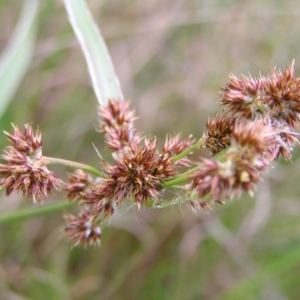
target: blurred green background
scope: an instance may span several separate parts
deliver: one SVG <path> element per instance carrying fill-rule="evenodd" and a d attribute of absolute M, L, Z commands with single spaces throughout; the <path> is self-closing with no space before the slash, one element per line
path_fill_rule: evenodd
<path fill-rule="evenodd" d="M 103 231 L 102 246 L 86 249 L 74 248 L 62 238 L 63 223 L 61 214 L 0 226 L 0 299 L 9 300 L 27 299 L 122 300 L 145 299 L 187 300 L 210 299 L 268 299 L 283 300 L 300 298 L 300 184 L 300 151 L 295 149 L 293 162 L 278 161 L 260 184 L 256 195 L 252 200 L 248 195 L 216 208 L 212 213 L 200 212 L 196 215 L 186 206 L 163 209 L 143 209 L 139 211 L 133 206 L 118 211 Z M 161 144 L 166 135 L 181 131 L 185 135 L 201 136 L 208 117 L 216 111 L 220 87 L 225 84 L 229 73 L 258 75 L 268 73 L 272 66 L 283 68 L 295 59 L 296 74 L 300 75 L 300 6 L 297 0 L 284 1 L 190 0 L 185 1 L 167 0 L 95 0 L 87 2 L 106 40 L 125 95 L 132 100 L 132 106 L 138 114 L 137 126 L 140 131 L 157 135 Z M 95 131 L 97 101 L 92 88 L 84 57 L 70 25 L 62 1 L 44 0 L 39 2 L 35 25 L 36 36 L 33 48 L 28 50 L 32 58 L 24 76 L 0 120 L 0 130 L 10 130 L 11 122 L 20 125 L 30 122 L 39 127 L 43 135 L 43 151 L 45 155 L 78 161 L 99 167 L 100 163 L 92 144 L 105 156 L 105 151 L 102 136 Z M 11 38 L 23 8 L 21 0 L 1 0 L 0 5 L 0 18 L 1 22 L 0 45 L 2 53 Z M 33 205 L 17 195 L 5 198 L 2 191 L 0 206 L 1 214 Z M 59 166 L 52 168 L 65 180 L 67 171 Z M 4 134 L 0 140 L 1 149 L 7 144 Z M 63 194 L 46 201 L 63 200 Z M 18 69 L 10 68 L 12 74 L 18 74 Z"/>

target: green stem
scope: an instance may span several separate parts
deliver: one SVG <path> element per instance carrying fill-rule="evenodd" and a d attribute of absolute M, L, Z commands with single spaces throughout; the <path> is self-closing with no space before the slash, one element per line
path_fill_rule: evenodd
<path fill-rule="evenodd" d="M 214 156 L 211 158 L 217 161 L 222 162 L 224 159 L 224 154 L 226 154 L 230 148 L 231 147 L 228 147 L 224 149 Z"/>
<path fill-rule="evenodd" d="M 180 184 L 184 183 L 189 180 L 189 175 L 194 172 L 200 167 L 198 166 L 197 166 L 181 174 L 173 179 L 170 180 L 163 183 L 163 187 L 165 188 L 167 187 L 171 187 Z"/>
<path fill-rule="evenodd" d="M 98 177 L 105 177 L 105 174 L 94 168 L 88 165 L 76 162 L 63 159 L 56 158 L 43 156 L 43 160 L 44 160 L 46 164 L 57 164 L 69 167 L 76 169 L 80 169 L 92 174 Z"/>
<path fill-rule="evenodd" d="M 69 208 L 73 206 L 75 202 L 73 200 L 72 202 L 68 201 L 63 201 L 65 202 L 60 202 L 40 207 L 37 207 L 21 210 L 3 215 L 0 216 L 0 224 L 4 224 L 13 222 L 22 221 L 30 218 L 43 216 L 48 214 L 52 214 Z"/>
<path fill-rule="evenodd" d="M 197 166 L 179 175 L 173 179 L 167 181 L 163 183 L 163 187 L 165 188 L 167 187 L 171 187 L 180 184 L 184 183 L 189 180 L 189 175 L 196 171 L 198 168 L 199 170 L 199 166 Z M 224 160 L 224 156 L 227 152 L 229 148 L 226 148 L 220 152 L 212 158 L 213 160 L 220 161 Z M 185 151 L 189 150 L 191 152 L 193 151 L 192 148 L 195 150 L 196 149 L 197 149 L 196 145 L 198 145 L 199 148 L 203 144 L 203 140 L 201 138 L 199 141 L 190 148 Z M 182 158 L 181 155 L 181 153 L 173 158 L 174 161 L 176 161 L 175 158 L 179 157 L 178 159 Z"/>
<path fill-rule="evenodd" d="M 200 149 L 200 147 L 204 145 L 205 141 L 204 139 L 200 138 L 196 143 L 189 148 L 177 155 L 172 158 L 172 162 L 178 161 L 179 160 L 191 153 L 199 149 Z"/>

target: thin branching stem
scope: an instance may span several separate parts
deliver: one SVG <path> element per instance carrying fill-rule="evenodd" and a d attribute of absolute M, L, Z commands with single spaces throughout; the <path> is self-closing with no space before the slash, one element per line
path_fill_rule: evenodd
<path fill-rule="evenodd" d="M 167 181 L 163 183 L 163 187 L 165 188 L 168 187 L 172 187 L 177 185 L 180 184 L 187 182 L 189 179 L 189 175 L 196 171 L 199 167 L 197 166 L 179 175 L 173 179 Z"/>
<path fill-rule="evenodd" d="M 92 174 L 98 177 L 100 177 L 104 178 L 105 176 L 105 174 L 89 165 L 84 164 L 76 162 L 63 159 L 56 158 L 43 156 L 43 160 L 44 160 L 46 164 L 57 164 L 73 168 L 74 169 L 80 169 L 87 172 Z"/>
<path fill-rule="evenodd" d="M 9 213 L 0 216 L 0 224 L 5 224 L 24 220 L 29 219 L 36 217 L 39 217 L 59 212 L 70 208 L 74 205 L 75 201 L 69 202 L 71 201 L 63 201 L 65 202 L 60 202 L 40 207 L 35 207 L 27 209 L 24 209 Z"/>
<path fill-rule="evenodd" d="M 204 145 L 205 141 L 205 140 L 201 138 L 194 144 L 189 148 L 177 155 L 172 158 L 172 162 L 175 162 L 183 158 L 189 154 L 190 154 L 199 149 Z"/>

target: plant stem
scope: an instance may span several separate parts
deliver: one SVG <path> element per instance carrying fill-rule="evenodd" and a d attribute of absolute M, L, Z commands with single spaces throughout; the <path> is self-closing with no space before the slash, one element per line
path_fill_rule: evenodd
<path fill-rule="evenodd" d="M 80 169 L 92 174 L 98 177 L 105 177 L 105 174 L 94 168 L 88 165 L 76 162 L 63 159 L 56 158 L 43 156 L 43 160 L 48 164 L 57 164 L 69 167 L 76 169 Z"/>
<path fill-rule="evenodd" d="M 205 141 L 203 140 L 205 139 L 200 138 L 196 143 L 189 148 L 177 155 L 172 158 L 172 162 L 178 161 L 179 160 L 191 153 L 197 150 L 202 146 L 203 146 Z"/>
<path fill-rule="evenodd" d="M 189 175 L 195 171 L 200 167 L 198 166 L 197 166 L 183 173 L 171 180 L 167 181 L 163 183 L 163 187 L 171 187 L 175 185 L 181 184 L 185 182 L 189 179 L 188 175 Z"/>
<path fill-rule="evenodd" d="M 226 154 L 230 148 L 231 147 L 228 147 L 224 149 L 214 156 L 211 158 L 217 161 L 221 162 L 223 161 L 225 157 L 224 158 L 224 154 Z"/>
<path fill-rule="evenodd" d="M 43 216 L 49 214 L 55 213 L 69 208 L 73 206 L 75 202 L 65 201 L 64 202 L 60 202 L 48 205 L 46 205 L 42 207 L 37 207 L 21 210 L 3 215 L 0 216 L 0 224 L 4 224 L 13 222 L 22 221 L 30 218 Z"/>
<path fill-rule="evenodd" d="M 163 187 L 169 187 L 186 182 L 188 180 L 188 176 L 196 170 L 199 168 L 197 167 L 195 167 L 183 173 L 171 180 L 167 181 L 164 184 L 163 182 Z M 198 149 L 204 144 L 204 139 L 200 138 L 198 141 L 189 148 L 177 155 L 172 158 L 172 161 L 175 162 L 179 160 Z"/>

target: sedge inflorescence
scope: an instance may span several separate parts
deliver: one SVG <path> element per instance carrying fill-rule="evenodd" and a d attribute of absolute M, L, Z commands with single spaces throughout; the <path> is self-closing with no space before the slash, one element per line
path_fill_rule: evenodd
<path fill-rule="evenodd" d="M 103 178 L 93 178 L 83 171 L 78 170 L 68 176 L 70 183 L 65 185 L 64 190 L 68 192 L 68 196 L 71 200 L 75 198 L 86 207 L 90 207 L 92 214 L 100 217 L 101 222 L 113 214 L 116 207 L 122 204 L 125 200 L 132 199 L 140 207 L 146 204 L 150 199 L 156 203 L 159 203 L 163 189 L 163 183 L 179 174 L 179 167 L 186 167 L 191 165 L 191 161 L 187 157 L 174 161 L 172 158 L 193 145 L 194 140 L 190 137 L 183 139 L 179 134 L 168 138 L 160 151 L 157 146 L 157 141 L 155 137 L 146 137 L 135 131 L 134 125 L 135 115 L 133 111 L 129 110 L 129 101 L 121 101 L 111 100 L 106 107 L 100 107 L 99 112 L 101 122 L 97 129 L 103 134 L 108 147 L 111 151 L 112 155 L 112 163 L 102 160 L 102 170 L 105 175 Z M 76 244 L 78 241 L 66 231 L 67 234 Z M 85 244 L 88 242 L 84 239 L 80 243 Z"/>
<path fill-rule="evenodd" d="M 5 132 L 12 145 L 8 147 L 3 151 L 2 158 L 7 164 L 0 164 L 0 173 L 2 177 L 0 180 L 0 186 L 6 189 L 6 196 L 10 195 L 14 191 L 21 192 L 27 198 L 33 198 L 33 202 L 42 203 L 44 198 L 45 198 L 61 187 L 62 182 L 53 172 L 49 171 L 42 157 L 42 144 L 41 135 L 39 131 L 34 132 L 30 124 L 26 124 L 23 133 L 17 126 L 13 126 L 14 132 L 11 134 Z"/>
<path fill-rule="evenodd" d="M 218 114 L 207 122 L 203 138 L 205 147 L 210 150 L 213 156 L 211 159 L 205 159 L 200 162 L 199 167 L 190 177 L 192 179 L 191 190 L 197 193 L 200 199 L 207 198 L 205 202 L 201 202 L 202 206 L 192 201 L 192 208 L 210 207 L 213 202 L 219 203 L 229 198 L 238 197 L 244 190 L 252 196 L 255 191 L 256 185 L 261 178 L 262 172 L 269 169 L 273 161 L 282 156 L 286 159 L 291 160 L 291 152 L 298 143 L 297 134 L 300 123 L 299 115 L 300 103 L 300 79 L 294 76 L 294 64 L 282 71 L 274 69 L 270 75 L 256 78 L 244 76 L 238 77 L 231 75 L 226 86 L 222 89 L 220 103 L 224 108 L 223 112 Z M 218 155 L 222 159 L 217 159 Z"/>
<path fill-rule="evenodd" d="M 51 159 L 42 156 L 42 143 L 39 131 L 33 132 L 31 125 L 25 125 L 25 131 L 21 132 L 15 125 L 13 134 L 6 133 L 11 145 L 4 150 L 2 157 L 6 164 L 0 164 L 0 185 L 5 188 L 7 196 L 13 191 L 20 191 L 27 197 L 33 197 L 34 201 L 39 203 L 56 189 L 65 191 L 69 200 L 74 200 L 78 203 L 79 211 L 78 215 L 66 213 L 64 217 L 66 222 L 65 235 L 76 245 L 100 244 L 101 227 L 105 220 L 114 214 L 117 207 L 128 201 L 135 203 L 139 206 L 169 206 L 175 203 L 188 203 L 193 210 L 210 210 L 215 203 L 224 203 L 228 199 L 239 197 L 244 192 L 254 195 L 257 184 L 261 179 L 263 172 L 269 170 L 273 162 L 281 156 L 285 159 L 291 160 L 293 148 L 298 145 L 297 133 L 300 123 L 300 78 L 295 77 L 293 64 L 282 71 L 273 69 L 270 75 L 256 77 L 230 75 L 228 82 L 222 90 L 219 102 L 223 109 L 207 121 L 202 137 L 196 140 L 191 137 L 184 138 L 179 134 L 167 137 L 163 146 L 159 149 L 156 136 L 145 136 L 136 130 L 134 122 L 136 118 L 134 111 L 130 109 L 130 103 L 121 99 L 111 99 L 108 104 L 100 107 L 98 112 L 100 121 L 97 129 L 104 137 L 108 149 L 111 153 L 111 159 L 107 161 L 101 158 L 102 169 L 98 176 L 88 170 L 77 169 L 69 175 L 67 183 L 63 183 L 53 172 L 49 171 L 47 165 L 51 163 Z M 180 189 L 184 193 L 178 201 L 162 200 L 163 190 L 172 188 Z M 191 160 L 189 154 L 200 148 L 205 148 L 211 152 L 211 158 Z"/>

